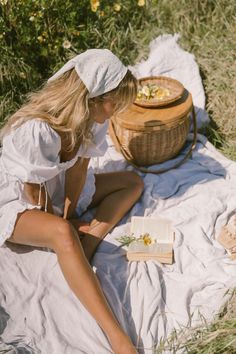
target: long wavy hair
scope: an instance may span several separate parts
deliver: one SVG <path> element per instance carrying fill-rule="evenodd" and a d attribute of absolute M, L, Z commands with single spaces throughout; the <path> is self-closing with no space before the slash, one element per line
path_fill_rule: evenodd
<path fill-rule="evenodd" d="M 25 104 L 9 118 L 0 132 L 0 140 L 13 129 L 15 129 L 28 120 L 36 118 L 47 122 L 61 136 L 66 135 L 66 151 L 71 151 L 79 144 L 87 146 L 93 137 L 91 131 L 94 121 L 90 115 L 89 109 L 90 103 L 97 100 L 102 101 L 108 98 L 114 99 L 115 105 L 115 114 L 126 109 L 135 99 L 137 92 L 137 83 L 135 78 L 129 70 L 118 86 L 113 90 L 100 96 L 90 99 L 88 90 L 74 69 L 72 69 L 53 81 L 45 83 L 42 88 L 35 92 L 29 94 Z"/>

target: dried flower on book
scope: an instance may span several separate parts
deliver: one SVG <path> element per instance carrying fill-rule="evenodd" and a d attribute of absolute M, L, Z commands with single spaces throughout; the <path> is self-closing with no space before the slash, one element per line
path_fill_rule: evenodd
<path fill-rule="evenodd" d="M 116 239 L 116 240 L 122 244 L 122 246 L 127 246 L 132 242 L 136 240 L 136 237 L 127 235 L 123 235 L 125 236 L 122 236 Z"/>
<path fill-rule="evenodd" d="M 141 243 L 143 243 L 143 245 L 148 246 L 153 244 L 156 243 L 156 239 L 150 236 L 149 233 L 144 233 L 146 234 L 141 235 L 138 237 L 134 237 L 133 235 L 129 236 L 128 235 L 122 236 L 119 238 L 116 239 L 124 246 L 127 246 L 131 244 L 131 243 L 135 241 Z"/>
<path fill-rule="evenodd" d="M 155 260 L 165 264 L 173 264 L 173 251 L 174 233 L 172 227 L 172 223 L 170 220 L 156 217 L 149 217 L 133 216 L 131 219 L 130 231 L 130 235 L 126 235 L 119 238 L 118 240 L 122 245 L 127 246 L 127 250 L 126 254 L 127 260 L 132 261 L 140 261 Z"/>
<path fill-rule="evenodd" d="M 146 234 L 142 235 L 138 238 L 137 237 L 137 241 L 145 243 L 143 244 L 147 246 L 155 243 L 156 243 L 156 239 L 155 239 L 148 234 L 150 233 L 144 233 Z"/>

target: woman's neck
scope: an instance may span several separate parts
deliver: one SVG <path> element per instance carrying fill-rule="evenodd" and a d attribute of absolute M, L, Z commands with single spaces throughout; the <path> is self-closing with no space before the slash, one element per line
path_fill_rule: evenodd
<path fill-rule="evenodd" d="M 69 141 L 68 134 L 63 132 L 59 134 L 61 138 L 61 145 L 60 158 L 60 162 L 65 162 L 70 160 L 74 158 L 76 154 L 77 153 L 80 146 L 80 141 L 78 141 L 73 149 L 74 150 L 68 151 Z"/>

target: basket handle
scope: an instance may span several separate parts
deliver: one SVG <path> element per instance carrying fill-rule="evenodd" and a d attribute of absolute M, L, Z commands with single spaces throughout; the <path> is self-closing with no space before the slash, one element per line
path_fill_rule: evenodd
<path fill-rule="evenodd" d="M 172 166 L 168 168 L 157 170 L 150 170 L 146 168 L 137 166 L 133 161 L 132 163 L 132 158 L 128 152 L 122 147 L 118 137 L 116 134 L 115 130 L 114 123 L 111 118 L 110 123 L 110 125 L 112 134 L 113 139 L 114 138 L 115 142 L 120 149 L 120 151 L 129 164 L 130 164 L 134 167 L 140 171 L 145 173 L 160 174 L 168 171 L 174 168 L 176 168 L 182 165 L 190 156 L 196 145 L 197 139 L 197 122 L 196 115 L 193 104 L 192 106 L 193 121 L 194 129 L 194 135 L 192 143 L 188 151 L 181 161 L 178 161 L 177 163 Z"/>

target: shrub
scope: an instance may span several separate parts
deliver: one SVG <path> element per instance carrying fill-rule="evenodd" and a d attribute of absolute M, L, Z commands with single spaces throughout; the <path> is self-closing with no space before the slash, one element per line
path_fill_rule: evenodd
<path fill-rule="evenodd" d="M 0 116 L 2 117 L 14 110 L 22 101 L 26 92 L 37 87 L 69 58 L 74 55 L 82 52 L 88 48 L 108 48 L 120 57 L 126 65 L 131 63 L 138 54 L 138 39 L 153 18 L 148 5 L 144 0 L 136 0 L 117 2 L 105 0 L 98 1 L 94 0 L 56 0 L 52 1 L 42 0 L 20 0 L 16 1 L 6 0 L 1 0 L 0 35 L 0 42 L 2 49 L 2 53 L 0 69 L 0 81 L 1 95 Z"/>

